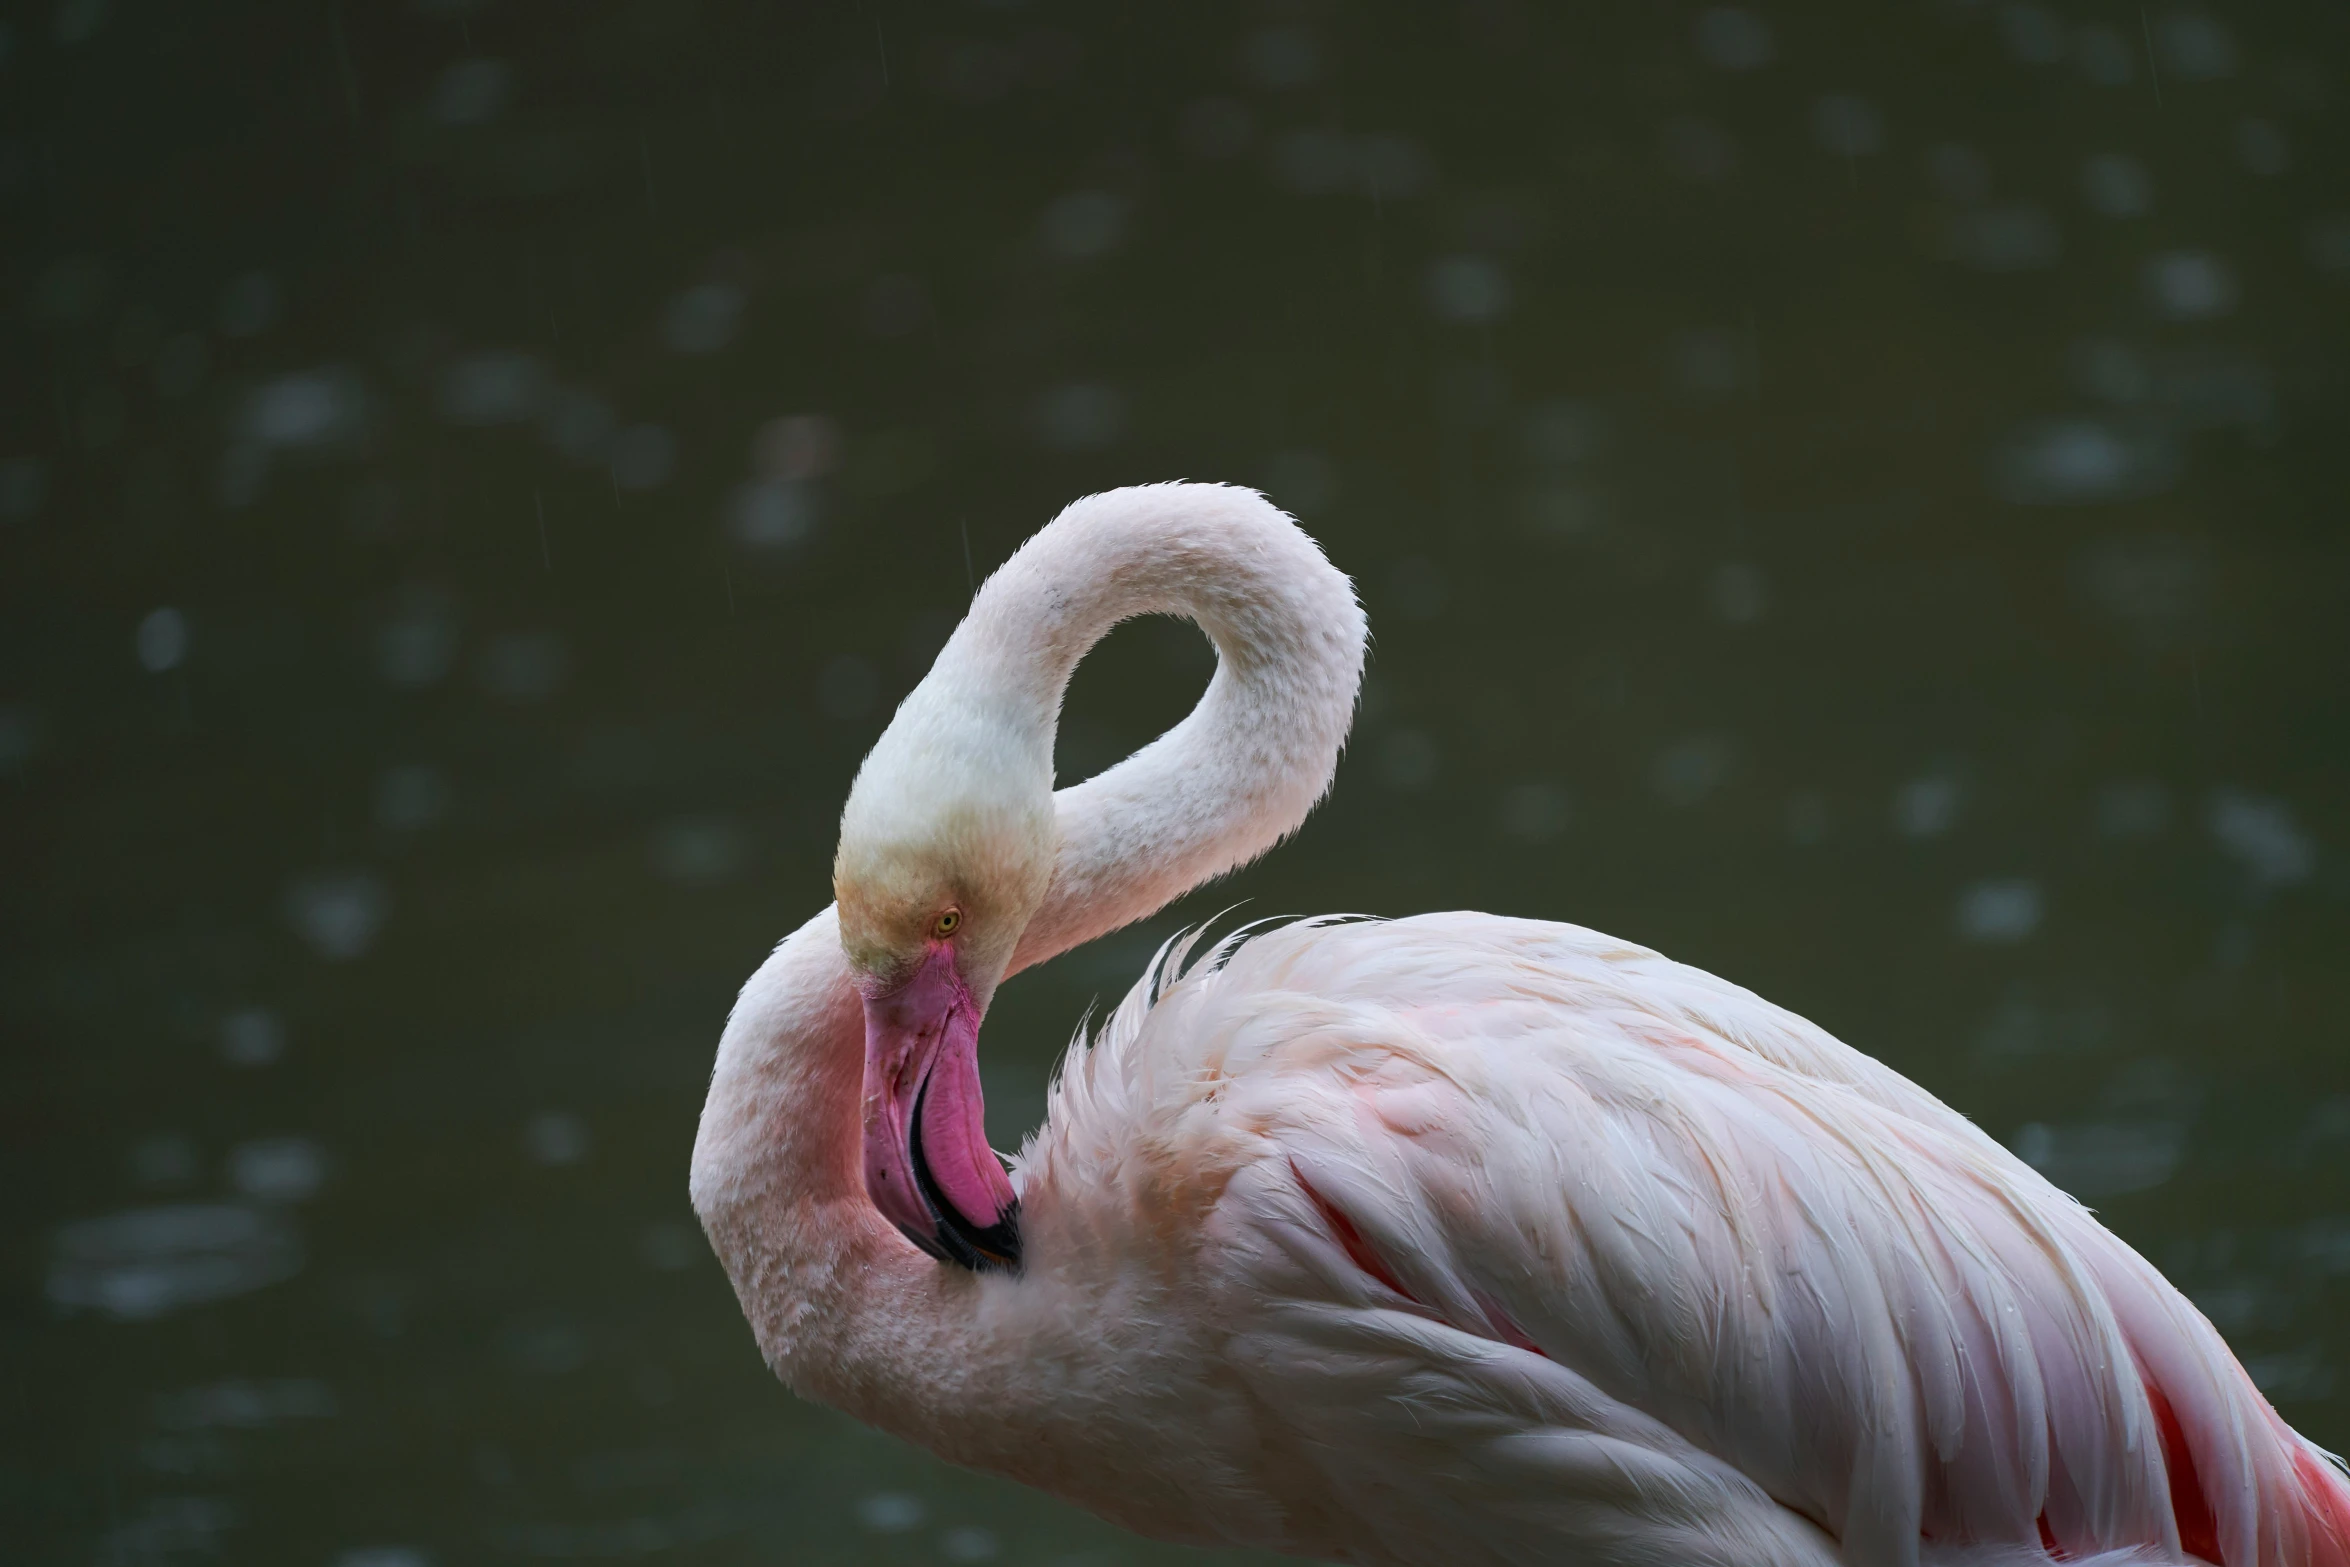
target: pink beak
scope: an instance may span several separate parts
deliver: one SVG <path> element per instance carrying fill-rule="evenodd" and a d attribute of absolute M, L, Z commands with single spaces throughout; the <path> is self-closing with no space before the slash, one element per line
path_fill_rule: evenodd
<path fill-rule="evenodd" d="M 1017 1198 L 1001 1163 L 986 1142 L 983 1099 L 976 1056 L 981 1010 L 957 968 L 951 944 L 937 941 L 911 979 L 890 993 L 865 997 L 864 1163 L 867 1192 L 877 1208 L 917 1246 L 935 1256 L 978 1270 L 1017 1271 L 1020 1261 Z"/>

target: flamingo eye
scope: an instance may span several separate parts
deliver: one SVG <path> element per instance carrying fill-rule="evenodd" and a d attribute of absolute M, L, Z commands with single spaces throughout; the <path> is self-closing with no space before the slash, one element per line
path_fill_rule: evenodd
<path fill-rule="evenodd" d="M 951 908 L 940 913 L 934 923 L 934 935 L 943 938 L 953 935 L 962 922 L 961 911 Z"/>

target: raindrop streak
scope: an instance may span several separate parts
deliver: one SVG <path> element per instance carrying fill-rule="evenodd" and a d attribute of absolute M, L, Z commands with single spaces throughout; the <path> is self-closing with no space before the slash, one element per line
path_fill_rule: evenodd
<path fill-rule="evenodd" d="M 543 498 L 543 493 L 534 487 L 534 505 L 536 510 L 539 538 L 542 548 L 542 561 L 544 569 L 550 575 L 552 570 L 551 557 Z"/>
<path fill-rule="evenodd" d="M 966 568 L 969 596 L 973 601 L 976 597 L 976 578 L 969 538 L 967 517 L 961 517 L 958 522 Z"/>
<path fill-rule="evenodd" d="M 2145 8 L 2141 6 L 2141 26 L 2149 67 L 2150 79 L 2159 109 L 2163 105 L 2158 66 L 2151 33 L 2151 26 Z"/>
<path fill-rule="evenodd" d="M 358 81 L 349 50 L 346 32 L 342 20 L 341 7 L 338 2 L 329 7 L 330 31 L 335 52 L 341 89 L 353 129 L 357 131 L 361 122 L 361 109 Z"/>

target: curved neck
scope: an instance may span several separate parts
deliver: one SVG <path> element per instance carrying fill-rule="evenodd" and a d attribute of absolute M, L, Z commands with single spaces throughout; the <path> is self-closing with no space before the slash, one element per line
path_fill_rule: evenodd
<path fill-rule="evenodd" d="M 1365 623 L 1349 582 L 1283 513 L 1252 491 L 1213 485 L 1161 484 L 1120 490 L 1078 501 L 1023 546 L 984 586 L 932 675 L 966 696 L 983 696 L 1049 759 L 1064 693 L 1078 661 L 1118 622 L 1151 613 L 1194 619 L 1215 644 L 1219 666 L 1202 700 L 1184 720 L 1116 767 L 1054 795 L 1059 842 L 1051 887 L 1019 942 L 1011 969 L 1028 967 L 1154 912 L 1185 892 L 1256 857 L 1299 826 L 1328 787 L 1351 720 L 1364 658 Z"/>
<path fill-rule="evenodd" d="M 1363 661 L 1364 622 L 1348 582 L 1290 520 L 1253 492 L 1210 485 L 1156 485 L 1091 497 L 1068 508 L 992 576 L 914 697 L 998 725 L 1027 765 L 1048 769 L 1061 700 L 1077 661 L 1120 620 L 1154 612 L 1192 617 L 1216 643 L 1219 667 L 1199 705 L 1179 724 L 1117 767 L 1053 796 L 1058 843 L 1050 886 L 1020 939 L 1012 968 L 1028 966 L 1148 914 L 1195 885 L 1255 857 L 1300 824 L 1327 787 L 1350 721 Z M 723 1035 L 694 1153 L 692 1197 L 772 1367 L 802 1391 L 950 1454 L 958 1449 L 949 1384 L 970 1394 L 984 1380 L 957 1350 L 978 1276 L 933 1264 L 896 1235 L 865 1195 L 858 1152 L 862 1017 L 830 908 L 787 939 L 745 987 Z"/>

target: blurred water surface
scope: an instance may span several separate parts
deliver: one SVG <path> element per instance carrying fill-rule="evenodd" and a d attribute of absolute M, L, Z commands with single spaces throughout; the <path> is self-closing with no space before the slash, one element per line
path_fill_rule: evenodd
<path fill-rule="evenodd" d="M 1075 495 L 1178 475 L 1263 485 L 1362 583 L 1378 641 L 1360 729 L 1327 809 L 1263 866 L 1008 988 L 984 1043 L 996 1141 L 1014 1145 L 1081 1010 L 1120 993 L 1165 932 L 1242 898 L 1253 913 L 1477 907 L 1597 925 L 1754 986 L 1918 1078 L 2084 1198 L 2196 1295 L 2287 1414 L 2321 1442 L 2350 1444 L 2350 867 L 2345 803 L 2350 196 L 2341 184 L 2350 14 L 2320 7 L 1274 5 L 308 3 L 61 0 L 1 23 L 0 762 L 6 1555 L 34 1563 L 310 1562 L 360 1567 L 550 1560 L 1101 1563 L 1181 1558 L 792 1402 L 766 1376 L 683 1198 L 698 1097 L 733 988 L 825 898 L 834 817 L 854 766 L 991 564 Z M 1113 761 L 1183 711 L 1210 666 L 1186 627 L 1125 629 L 1080 673 L 1059 761 L 1072 779 Z"/>

